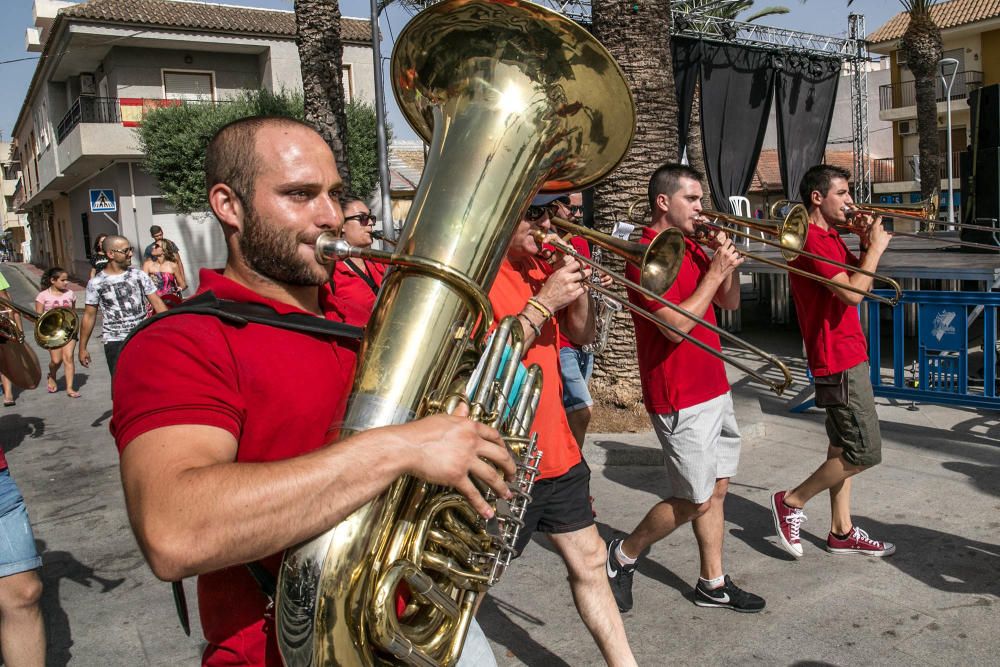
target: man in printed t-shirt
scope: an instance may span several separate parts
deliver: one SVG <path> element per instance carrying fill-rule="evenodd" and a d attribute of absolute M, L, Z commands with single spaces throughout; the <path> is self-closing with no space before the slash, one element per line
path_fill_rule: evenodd
<path fill-rule="evenodd" d="M 538 435 L 537 447 L 542 453 L 540 470 L 515 548 L 520 555 L 535 531 L 545 533 L 566 565 L 577 610 L 609 665 L 636 665 L 604 571 L 604 545 L 595 526 L 589 491 L 590 471 L 570 429 L 562 403 L 558 340 L 561 330 L 576 344 L 588 343 L 594 336 L 593 305 L 585 284 L 589 274 L 577 260 L 563 257 L 552 267 L 538 257 L 543 248 L 532 235 L 536 231 L 551 232 L 550 207 L 556 195 L 536 195 L 517 227 L 490 293 L 496 323 L 509 314 L 517 317 L 524 330 L 525 365 L 538 364 L 543 372 L 542 392 L 532 428 Z"/>
<path fill-rule="evenodd" d="M 793 274 L 788 277 L 811 371 L 819 384 L 840 389 L 839 399 L 827 407 L 826 428 L 829 440 L 825 462 L 800 485 L 789 491 L 779 491 L 772 495 L 772 513 L 781 546 L 796 558 L 803 556 L 799 530 L 806 517 L 802 509 L 812 497 L 828 489 L 831 497 L 831 524 L 825 547 L 829 553 L 887 556 L 895 552 L 895 545 L 872 538 L 853 522 L 850 509 L 851 477 L 881 462 L 881 438 L 870 378 L 866 342 L 857 309 L 863 298 L 860 294 L 838 287 L 837 283 L 867 291 L 872 289 L 873 278 L 800 255 L 793 261 L 797 267 L 832 280 L 836 285 L 827 285 Z M 860 259 L 848 250 L 835 227 L 848 225 L 845 208 L 853 204 L 848 189 L 849 172 L 836 166 L 818 165 L 805 172 L 799 192 L 809 212 L 810 222 L 804 250 L 875 273 L 892 236 L 882 228 L 881 220 L 864 214 L 852 218 L 850 226 L 862 238 Z"/>
<path fill-rule="evenodd" d="M 700 576 L 693 592 L 696 606 L 726 608 L 745 613 L 762 611 L 766 603 L 761 597 L 740 589 L 723 569 L 724 503 L 730 478 L 737 473 L 742 438 L 735 417 L 730 388 L 722 360 L 680 336 L 633 314 L 643 400 L 664 453 L 670 493 L 653 507 L 628 537 L 610 541 L 607 556 L 608 575 L 620 609 L 632 608 L 632 581 L 637 559 L 644 550 L 691 520 L 700 553 Z M 648 193 L 652 222 L 643 232 L 644 244 L 669 227 L 680 230 L 685 235 L 686 249 L 679 275 L 663 297 L 715 325 L 714 305 L 731 311 L 739 308 L 740 286 L 736 269 L 743 261 L 728 237 L 721 231 L 708 238 L 714 253 L 710 260 L 694 237 L 699 231 L 702 195 L 701 174 L 688 166 L 667 163 L 659 167 L 650 178 Z M 721 352 L 719 336 L 684 315 L 630 291 L 629 300 L 662 321 Z M 625 277 L 639 284 L 639 269 L 628 264 Z"/>
<path fill-rule="evenodd" d="M 147 299 L 155 313 L 163 312 L 167 308 L 156 292 L 156 288 L 147 274 L 132 265 L 133 249 L 125 237 L 113 235 L 104 240 L 104 250 L 109 260 L 107 265 L 89 281 L 86 288 L 85 305 L 78 356 L 83 367 L 89 367 L 91 359 L 87 347 L 95 325 L 98 307 L 102 315 L 102 337 L 110 374 L 114 376 L 118 357 L 126 339 L 133 329 L 148 317 Z"/>

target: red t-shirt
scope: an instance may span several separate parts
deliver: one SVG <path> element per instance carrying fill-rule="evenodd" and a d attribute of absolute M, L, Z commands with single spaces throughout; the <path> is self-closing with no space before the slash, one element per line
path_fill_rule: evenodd
<path fill-rule="evenodd" d="M 111 431 L 121 452 L 139 435 L 161 427 L 189 424 L 214 426 L 226 430 L 239 440 L 236 462 L 260 462 L 287 459 L 315 450 L 335 439 L 341 423 L 354 372 L 355 352 L 328 339 L 260 324 L 232 326 L 211 315 L 175 314 L 141 332 L 124 348 L 114 379 L 114 401 Z M 202 626 L 208 645 L 203 656 L 204 665 L 282 665 L 276 644 L 273 621 L 264 621 L 266 600 L 244 565 L 198 576 L 198 599 Z M 200 291 L 212 290 L 219 298 L 267 304 L 280 313 L 301 312 L 297 308 L 266 299 L 216 272 L 201 270 Z M 341 321 L 328 287 L 321 291 L 320 306 L 328 319 Z M 276 574 L 280 553 L 263 560 L 267 568 Z M 150 372 L 156 367 L 167 372 Z"/>
<path fill-rule="evenodd" d="M 338 307 L 345 314 L 345 323 L 353 325 L 363 327 L 367 324 L 372 312 L 377 293 L 346 261 L 339 261 L 334 264 L 334 270 L 332 278 L 334 300 Z M 350 261 L 360 265 L 363 262 L 377 288 L 381 286 L 385 271 L 385 265 L 365 260 L 351 259 Z"/>
<path fill-rule="evenodd" d="M 589 259 L 592 257 L 589 245 L 586 240 L 578 236 L 574 236 L 569 240 L 575 251 L 580 254 Z M 560 331 L 559 336 L 559 349 L 568 347 L 575 348 L 581 347 L 574 343 Z"/>
<path fill-rule="evenodd" d="M 562 403 L 562 385 L 559 367 L 558 325 L 555 317 L 542 324 L 540 337 L 536 338 L 524 357 L 524 365 L 539 364 L 543 374 L 542 392 L 532 428 L 538 435 L 538 448 L 543 454 L 540 464 L 539 479 L 555 478 L 564 474 L 583 459 L 570 429 Z M 496 323 L 505 316 L 518 314 L 523 310 L 528 299 L 538 293 L 552 269 L 545 263 L 534 258 L 527 258 L 515 268 L 505 257 L 489 295 Z"/>
<path fill-rule="evenodd" d="M 814 375 L 825 376 L 851 368 L 868 359 L 866 339 L 862 330 L 857 307 L 844 303 L 826 286 L 817 281 L 790 273 L 789 280 L 810 369 Z M 824 230 L 815 224 L 809 224 L 804 250 L 835 260 L 857 266 L 860 260 L 848 249 L 835 229 Z M 844 273 L 845 269 L 806 257 L 799 256 L 792 263 L 794 267 L 828 278 Z"/>
<path fill-rule="evenodd" d="M 723 361 L 687 340 L 677 343 L 670 341 L 658 327 L 644 318 L 632 313 L 635 329 L 638 361 L 644 404 L 648 412 L 656 414 L 670 414 L 715 398 L 730 390 Z M 710 266 L 710 260 L 697 242 L 686 238 L 684 259 L 677 278 L 662 298 L 678 305 L 692 295 Z M 700 325 L 696 325 L 688 334 L 721 352 L 719 335 Z M 632 303 L 650 312 L 656 312 L 665 307 L 629 289 L 628 296 Z M 626 278 L 640 284 L 640 270 L 630 263 L 626 264 Z M 712 324 L 716 323 L 714 308 L 710 305 L 705 313 L 692 313 Z M 648 245 L 657 234 L 651 228 L 645 228 L 640 242 Z"/>

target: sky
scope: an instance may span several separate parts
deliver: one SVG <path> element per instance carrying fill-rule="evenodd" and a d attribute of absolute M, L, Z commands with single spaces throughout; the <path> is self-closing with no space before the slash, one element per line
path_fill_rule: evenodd
<path fill-rule="evenodd" d="M 32 0 L 0 0 L 3 19 L 0 23 L 0 127 L 0 140 L 8 141 L 36 65 L 38 55 L 25 51 L 25 29 L 32 25 Z M 855 0 L 848 10 L 845 0 L 811 0 L 804 2 L 797 0 L 767 0 L 757 3 L 758 7 L 770 6 L 785 6 L 791 11 L 786 15 L 768 17 L 758 22 L 767 25 L 833 36 L 847 36 L 847 14 L 853 12 L 865 15 L 867 31 L 871 33 L 902 9 L 899 0 Z M 382 55 L 386 63 L 391 51 L 391 42 L 412 15 L 397 4 L 392 4 L 382 15 L 381 27 L 386 39 L 382 45 Z M 387 91 L 386 101 L 389 120 L 398 139 L 413 140 L 416 136 L 403 119 L 395 104 L 391 91 Z M 293 0 L 226 0 L 227 4 L 286 10 L 293 9 Z M 341 13 L 345 16 L 366 18 L 370 16 L 370 4 L 365 0 L 340 0 Z"/>

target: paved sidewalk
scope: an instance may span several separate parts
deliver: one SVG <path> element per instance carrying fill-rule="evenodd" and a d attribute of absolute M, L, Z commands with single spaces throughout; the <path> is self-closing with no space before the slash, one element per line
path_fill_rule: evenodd
<path fill-rule="evenodd" d="M 885 444 L 885 464 L 856 478 L 855 499 L 858 525 L 898 545 L 898 554 L 885 560 L 830 556 L 820 549 L 830 520 L 827 500 L 818 497 L 807 508 L 803 559 L 795 562 L 776 545 L 767 501 L 770 490 L 799 482 L 820 463 L 826 443 L 821 412 L 790 416 L 785 402 L 752 385 L 736 383 L 737 406 L 747 438 L 740 471 L 727 502 L 726 566 L 739 584 L 767 598 L 768 608 L 758 616 L 694 607 L 688 593 L 697 576 L 697 552 L 691 530 L 685 527 L 655 547 L 641 562 L 635 581 L 636 607 L 624 619 L 641 665 L 777 664 L 782 665 L 910 665 L 997 664 L 1000 649 L 1000 414 L 931 406 L 913 410 L 878 400 Z M 93 341 L 91 369 L 78 369 L 80 399 L 36 391 L 18 393 L 16 407 L 0 409 L 0 440 L 25 498 L 43 554 L 44 606 L 49 636 L 49 666 L 197 665 L 201 645 L 192 581 L 187 584 L 195 633 L 186 638 L 177 624 L 169 587 L 152 576 L 136 546 L 124 510 L 115 450 L 109 435 L 110 387 L 100 341 Z M 599 665 L 601 658 L 574 610 L 562 564 L 541 538 L 530 546 L 484 603 L 480 619 L 501 665 Z M 661 480 L 658 446 L 651 434 L 591 435 L 586 451 L 594 464 L 592 489 L 603 536 L 631 529 L 656 499 Z M 18 303 L 29 302 L 36 290 L 26 277 L 0 264 Z"/>

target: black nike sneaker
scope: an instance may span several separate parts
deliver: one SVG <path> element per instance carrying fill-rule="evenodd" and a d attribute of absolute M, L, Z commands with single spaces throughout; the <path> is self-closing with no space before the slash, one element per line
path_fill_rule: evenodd
<path fill-rule="evenodd" d="M 616 550 L 623 540 L 619 538 L 611 540 L 608 545 L 606 565 L 606 572 L 609 579 L 609 583 L 620 612 L 628 612 L 633 606 L 633 598 L 632 593 L 633 575 L 636 569 L 636 564 L 624 565 L 620 564 L 615 554 Z"/>
<path fill-rule="evenodd" d="M 729 575 L 725 575 L 724 586 L 713 589 L 708 589 L 700 578 L 695 588 L 695 604 L 702 607 L 713 607 L 728 608 L 738 612 L 747 613 L 757 613 L 765 608 L 765 599 L 741 589 L 733 583 Z"/>

